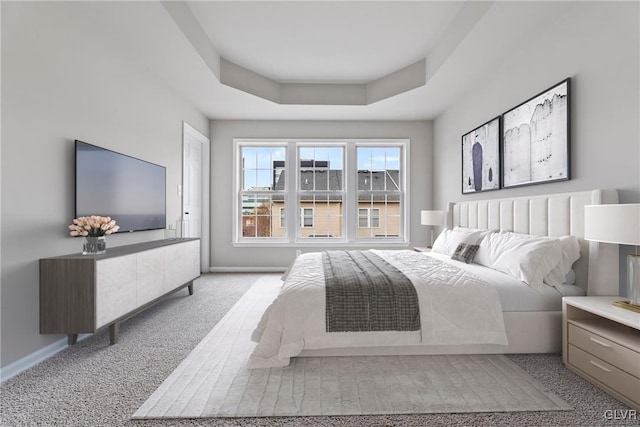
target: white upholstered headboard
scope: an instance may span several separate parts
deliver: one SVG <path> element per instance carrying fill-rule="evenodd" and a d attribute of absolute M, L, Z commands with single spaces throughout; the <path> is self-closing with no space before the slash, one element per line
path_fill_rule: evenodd
<path fill-rule="evenodd" d="M 618 203 L 618 195 L 616 190 L 594 190 L 580 192 L 463 202 L 452 202 L 448 205 L 446 224 L 449 229 L 456 226 L 486 229 L 493 228 L 520 233 L 548 236 L 574 235 L 579 239 L 581 248 L 581 257 L 574 265 L 576 276 L 576 285 L 584 288 L 588 295 L 619 295 L 619 280 L 618 247 L 615 245 L 584 241 L 584 205 Z"/>

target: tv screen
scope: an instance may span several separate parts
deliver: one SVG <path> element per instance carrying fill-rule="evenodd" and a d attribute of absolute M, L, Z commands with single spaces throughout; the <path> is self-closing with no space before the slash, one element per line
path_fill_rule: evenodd
<path fill-rule="evenodd" d="M 115 220 L 120 227 L 119 232 L 126 232 L 157 229 L 164 229 L 166 225 L 166 167 L 154 164 L 77 140 L 75 140 L 75 211 L 76 217 L 93 215 L 108 216 Z"/>

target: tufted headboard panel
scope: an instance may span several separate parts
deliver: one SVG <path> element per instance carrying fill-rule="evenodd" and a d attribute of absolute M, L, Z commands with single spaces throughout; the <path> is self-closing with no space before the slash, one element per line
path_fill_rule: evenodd
<path fill-rule="evenodd" d="M 618 203 L 618 195 L 616 190 L 593 190 L 579 192 L 463 202 L 451 202 L 448 207 L 446 222 L 448 229 L 456 226 L 474 228 L 489 229 L 494 228 L 518 233 L 548 236 L 574 235 L 579 239 L 581 250 L 581 257 L 574 265 L 576 276 L 576 284 L 584 289 L 588 295 L 619 295 L 619 280 L 618 247 L 615 245 L 584 241 L 584 209 L 585 205 Z"/>

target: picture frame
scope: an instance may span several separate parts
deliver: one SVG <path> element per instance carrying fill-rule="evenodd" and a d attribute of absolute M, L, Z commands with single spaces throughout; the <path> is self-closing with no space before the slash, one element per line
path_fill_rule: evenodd
<path fill-rule="evenodd" d="M 570 77 L 559 83 L 543 91 L 508 111 L 502 114 L 502 188 L 507 188 L 570 180 Z"/>
<path fill-rule="evenodd" d="M 498 116 L 461 136 L 462 156 L 462 194 L 466 194 L 473 193 L 496 190 L 500 189 L 501 166 L 500 153 L 501 117 Z"/>

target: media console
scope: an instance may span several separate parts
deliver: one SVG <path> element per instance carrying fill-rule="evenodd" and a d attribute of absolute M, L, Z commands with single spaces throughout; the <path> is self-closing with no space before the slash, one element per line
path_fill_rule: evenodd
<path fill-rule="evenodd" d="M 193 295 L 193 280 L 200 276 L 200 239 L 166 239 L 112 248 L 104 254 L 95 256 L 76 254 L 40 259 L 40 334 L 67 334 L 69 346 L 75 344 L 79 333 L 93 333 L 105 326 L 109 326 L 111 344 L 117 343 L 119 323 L 151 306 L 166 296 L 188 286 L 189 294 Z"/>

